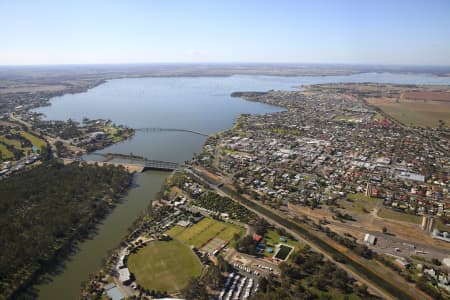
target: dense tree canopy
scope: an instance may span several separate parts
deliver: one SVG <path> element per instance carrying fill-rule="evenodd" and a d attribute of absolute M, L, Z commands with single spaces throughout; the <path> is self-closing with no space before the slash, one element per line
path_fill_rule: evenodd
<path fill-rule="evenodd" d="M 244 223 L 253 223 L 256 218 L 256 214 L 250 211 L 246 208 L 227 197 L 224 197 L 215 193 L 208 192 L 203 194 L 197 199 L 193 203 L 198 206 L 203 207 L 210 210 L 222 213 L 226 213 L 229 214 L 230 218 L 240 221 Z"/>
<path fill-rule="evenodd" d="M 52 161 L 40 166 L 0 181 L 0 243 L 2 247 L 0 258 L 0 294 L 7 296 L 27 284 L 38 273 L 52 266 L 57 257 L 66 253 L 74 240 L 88 233 L 98 219 L 105 215 L 117 200 L 119 195 L 129 186 L 131 177 L 123 168 L 88 165 L 81 166 L 77 164 L 65 165 Z"/>
<path fill-rule="evenodd" d="M 352 279 L 348 276 L 346 272 L 339 268 L 333 263 L 324 259 L 323 255 L 319 253 L 311 251 L 308 246 L 294 253 L 289 262 L 285 262 L 280 264 L 281 275 L 279 279 L 272 277 L 261 279 L 259 292 L 254 295 L 252 299 L 264 300 L 267 299 L 341 299 L 346 297 L 354 299 L 373 299 L 373 297 L 367 293 L 367 287 L 355 285 Z"/>

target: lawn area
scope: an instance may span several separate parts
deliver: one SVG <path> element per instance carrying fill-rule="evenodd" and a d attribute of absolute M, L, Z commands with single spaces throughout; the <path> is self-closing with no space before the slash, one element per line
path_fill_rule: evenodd
<path fill-rule="evenodd" d="M 347 194 L 347 198 L 354 200 L 358 200 L 358 199 L 369 203 L 376 204 L 377 198 L 367 196 L 362 193 L 356 193 L 354 194 Z"/>
<path fill-rule="evenodd" d="M 325 299 L 342 300 L 358 300 L 363 299 L 354 293 L 348 294 L 344 294 L 340 291 L 333 291 L 333 289 L 330 291 L 325 292 L 320 290 L 316 288 L 310 289 L 313 291 L 318 295 L 320 295 L 319 298 L 320 300 L 322 296 L 324 300 Z"/>
<path fill-rule="evenodd" d="M 379 113 L 376 113 L 373 118 L 373 120 L 377 121 L 381 121 L 385 119 L 385 117 Z"/>
<path fill-rule="evenodd" d="M 22 138 L 26 139 L 32 144 L 42 149 L 47 147 L 46 141 L 30 133 L 23 131 L 24 130 L 19 131 L 13 128 L 9 129 L 9 133 L 15 135 L 17 134 L 21 136 L 19 139 L 19 137 L 7 138 L 6 136 L 8 131 L 2 130 L 2 134 L 0 136 L 0 152 L 2 155 L 2 160 L 15 159 L 14 151 L 8 150 L 7 146 L 8 147 L 13 148 L 23 155 L 30 152 L 32 146 L 24 147 L 22 145 Z"/>
<path fill-rule="evenodd" d="M 266 129 L 267 132 L 270 132 L 282 135 L 291 135 L 298 136 L 302 135 L 302 131 L 297 129 L 293 129 L 277 128 L 269 128 L 271 129 Z"/>
<path fill-rule="evenodd" d="M 204 218 L 199 222 L 187 228 L 182 227 L 177 225 L 172 228 L 165 233 L 170 236 L 189 245 L 193 245 L 197 248 L 201 248 L 204 244 L 214 237 L 218 237 L 226 241 L 230 241 L 235 233 L 242 235 L 244 233 L 245 229 L 235 225 L 219 221 L 214 220 L 209 218 Z"/>
<path fill-rule="evenodd" d="M 122 141 L 123 139 L 124 138 L 119 135 L 117 135 L 118 133 L 118 129 L 112 126 L 106 126 L 104 129 L 104 130 L 107 134 L 110 139 L 111 137 L 112 142 L 116 143 Z"/>
<path fill-rule="evenodd" d="M 5 144 L 10 145 L 17 149 L 22 149 L 20 141 L 16 140 L 9 139 L 4 136 L 0 136 L 0 142 L 4 143 Z"/>
<path fill-rule="evenodd" d="M 352 211 L 362 213 L 362 212 L 367 213 L 376 206 L 377 199 L 373 197 L 369 197 L 361 193 L 356 193 L 358 194 L 348 194 L 346 197 L 354 202 L 346 201 L 346 200 L 338 202 L 343 206 L 343 207 Z"/>
<path fill-rule="evenodd" d="M 20 135 L 21 135 L 28 140 L 35 146 L 40 148 L 41 149 L 45 148 L 47 146 L 46 142 L 38 137 L 35 136 L 29 133 L 24 131 L 20 131 Z"/>
<path fill-rule="evenodd" d="M 435 228 L 441 231 L 447 231 L 447 232 L 449 231 L 449 227 L 439 218 L 435 218 Z"/>
<path fill-rule="evenodd" d="M 334 118 L 335 121 L 353 121 L 357 119 L 359 119 L 362 117 L 358 116 L 351 116 L 339 115 Z"/>
<path fill-rule="evenodd" d="M 234 154 L 241 155 L 242 153 L 242 152 L 234 150 L 226 149 L 221 150 L 224 152 L 222 153 L 229 154 Z M 245 154 L 247 154 L 246 152 Z"/>
<path fill-rule="evenodd" d="M 275 245 L 282 243 L 280 240 L 281 237 L 283 237 L 287 240 L 284 243 L 294 248 L 295 248 L 294 251 L 299 250 L 297 249 L 303 248 L 303 244 L 297 241 L 295 241 L 284 236 L 279 235 L 277 231 L 275 230 L 270 230 L 265 234 L 264 239 L 266 246 L 272 247 L 275 252 Z M 275 254 L 273 253 L 268 253 L 264 251 L 263 255 L 267 257 L 271 257 Z"/>
<path fill-rule="evenodd" d="M 118 132 L 117 128 L 116 128 L 112 126 L 106 126 L 104 129 L 104 131 L 108 134 L 112 136 L 115 136 L 117 133 Z"/>
<path fill-rule="evenodd" d="M 5 145 L 1 144 L 0 145 L 0 152 L 2 156 L 1 156 L 3 160 L 7 160 L 14 157 L 12 153 L 7 149 Z"/>
<path fill-rule="evenodd" d="M 420 216 L 412 215 L 405 213 L 399 212 L 389 209 L 385 208 L 381 208 L 378 213 L 378 216 L 384 218 L 396 220 L 406 222 L 418 224 L 422 223 L 421 222 L 421 218 Z"/>
<path fill-rule="evenodd" d="M 200 261 L 188 246 L 176 240 L 169 241 L 160 241 L 152 242 L 147 246 L 141 249 L 135 254 L 130 255 L 128 259 L 128 266 L 130 270 L 136 278 L 137 283 L 149 290 L 155 290 L 173 292 L 183 289 L 188 283 L 190 279 L 200 275 L 202 268 Z"/>
<path fill-rule="evenodd" d="M 173 238 L 178 238 L 178 237 L 182 232 L 186 230 L 187 229 L 183 227 L 178 225 L 176 225 L 172 227 L 172 228 L 165 232 L 165 233 Z"/>

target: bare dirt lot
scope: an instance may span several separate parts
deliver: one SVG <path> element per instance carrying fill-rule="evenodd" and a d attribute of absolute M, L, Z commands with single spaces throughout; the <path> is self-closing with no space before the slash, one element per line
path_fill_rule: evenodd
<path fill-rule="evenodd" d="M 349 213 L 357 221 L 345 221 L 333 220 L 333 213 L 326 207 L 313 210 L 307 207 L 294 205 L 289 205 L 289 210 L 292 215 L 301 218 L 306 215 L 315 222 L 325 219 L 330 222 L 330 229 L 341 234 L 348 233 L 355 237 L 361 242 L 366 233 L 377 232 L 381 233 L 383 226 L 387 228 L 393 239 L 397 238 L 401 240 L 407 240 L 412 243 L 421 244 L 426 244 L 450 250 L 450 244 L 436 240 L 431 238 L 431 234 L 422 230 L 419 224 L 379 217 L 378 208 L 374 208 L 368 213 L 358 212 L 345 209 L 341 211 Z"/>
<path fill-rule="evenodd" d="M 396 99 L 383 97 L 376 98 L 378 97 L 370 97 L 366 99 L 369 104 L 376 105 L 385 105 L 396 101 L 394 100 Z"/>

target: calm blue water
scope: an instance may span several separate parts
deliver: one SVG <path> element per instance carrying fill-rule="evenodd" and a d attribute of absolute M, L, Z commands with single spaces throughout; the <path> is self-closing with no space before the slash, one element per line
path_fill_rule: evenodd
<path fill-rule="evenodd" d="M 80 120 L 85 116 L 92 118 L 108 118 L 119 124 L 124 124 L 135 128 L 144 127 L 154 127 L 187 128 L 212 133 L 229 127 L 237 115 L 241 113 L 265 113 L 275 111 L 273 107 L 244 101 L 229 97 L 230 93 L 236 91 L 266 91 L 272 89 L 292 89 L 296 86 L 308 84 L 343 82 L 364 82 L 418 84 L 450 84 L 450 77 L 439 77 L 425 74 L 417 75 L 392 74 L 388 73 L 365 73 L 348 76 L 313 76 L 291 77 L 253 76 L 171 78 L 137 78 L 112 80 L 84 93 L 63 96 L 53 98 L 50 107 L 45 107 L 35 110 L 45 114 L 50 119 L 66 119 L 70 118 Z"/>
<path fill-rule="evenodd" d="M 53 98 L 50 106 L 35 110 L 44 113 L 48 119 L 56 119 L 65 120 L 69 118 L 81 121 L 82 117 L 111 119 L 113 122 L 135 128 L 153 127 L 166 128 L 179 128 L 195 130 L 207 133 L 214 133 L 231 127 L 239 114 L 246 113 L 260 114 L 279 111 L 280 108 L 229 97 L 233 91 L 266 91 L 272 89 L 286 90 L 309 84 L 348 82 L 363 82 L 413 84 L 450 84 L 450 77 L 440 77 L 424 74 L 365 73 L 348 76 L 312 76 L 290 77 L 264 76 L 198 77 L 136 78 L 112 80 L 84 93 L 63 96 Z M 127 153 L 132 152 L 152 159 L 182 162 L 191 158 L 192 154 L 199 151 L 205 139 L 201 136 L 183 133 L 155 132 L 150 133 L 138 132 L 133 139 L 110 147 L 102 152 Z"/>

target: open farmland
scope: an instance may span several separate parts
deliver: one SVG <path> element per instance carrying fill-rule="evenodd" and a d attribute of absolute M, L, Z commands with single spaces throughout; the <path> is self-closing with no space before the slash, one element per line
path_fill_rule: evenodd
<path fill-rule="evenodd" d="M 403 101 L 396 102 L 392 101 L 393 102 L 375 103 L 373 104 L 378 107 L 391 116 L 401 122 L 405 125 L 437 127 L 439 126 L 439 120 L 443 120 L 447 125 L 450 124 L 450 102 L 435 102 Z"/>
<path fill-rule="evenodd" d="M 173 238 L 183 242 L 189 245 L 193 245 L 197 248 L 200 248 L 210 240 L 215 237 L 219 238 L 226 241 L 230 241 L 233 237 L 235 233 L 242 235 L 245 229 L 238 226 L 223 222 L 218 221 L 208 218 L 204 218 L 198 223 L 186 228 L 177 225 L 172 228 L 165 233 Z"/>
<path fill-rule="evenodd" d="M 406 92 L 401 94 L 401 99 L 421 100 L 424 101 L 439 101 L 450 102 L 450 93 L 448 92 Z"/>
<path fill-rule="evenodd" d="M 346 84 L 329 84 L 313 85 L 308 87 L 308 91 L 314 91 L 338 93 L 346 97 L 354 97 L 365 100 L 369 104 L 378 108 L 395 119 L 407 126 L 438 127 L 443 124 L 438 121 L 440 120 L 444 121 L 446 127 L 450 125 L 450 90 L 449 86 L 443 85 L 407 85 L 385 84 L 358 84 L 348 83 Z M 378 115 L 376 119 L 380 119 Z"/>
<path fill-rule="evenodd" d="M 128 262 L 130 270 L 135 276 L 138 283 L 147 289 L 153 290 L 173 292 L 178 291 L 186 287 L 190 279 L 200 275 L 202 268 L 200 261 L 188 247 L 179 241 L 173 240 L 171 241 L 157 241 L 150 244 L 129 257 Z"/>
<path fill-rule="evenodd" d="M 366 97 L 367 102 L 381 109 L 386 113 L 407 126 L 421 126 L 438 127 L 440 124 L 439 120 L 444 121 L 447 126 L 450 124 L 450 93 L 447 87 L 430 87 L 425 86 L 418 89 L 410 89 L 403 87 L 392 87 L 389 93 L 383 93 L 380 95 Z"/>

